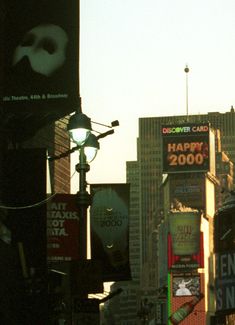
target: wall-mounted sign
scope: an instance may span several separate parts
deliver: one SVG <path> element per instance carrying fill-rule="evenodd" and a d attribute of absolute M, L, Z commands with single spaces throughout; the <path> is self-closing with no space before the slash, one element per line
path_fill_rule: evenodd
<path fill-rule="evenodd" d="M 196 275 L 192 273 L 182 273 L 174 274 L 173 273 L 172 280 L 172 284 L 173 296 L 179 297 L 184 296 L 190 296 L 199 295 L 201 290 L 200 287 L 200 277 L 198 274 Z"/>
<path fill-rule="evenodd" d="M 172 237 L 173 253 L 176 255 L 190 255 L 197 254 L 200 249 L 200 234 L 201 212 L 170 212 L 169 217 L 169 230 Z"/>
<path fill-rule="evenodd" d="M 183 178 L 181 173 L 179 173 L 174 175 L 174 177 L 168 179 L 169 184 L 170 198 L 170 202 L 172 202 L 176 199 L 181 202 L 185 206 L 193 208 L 193 209 L 202 210 L 205 205 L 205 183 L 203 179 L 204 175 L 196 173 L 186 173 Z"/>
<path fill-rule="evenodd" d="M 193 269 L 200 268 L 204 267 L 203 240 L 203 234 L 200 229 L 201 216 L 199 212 L 193 211 L 184 212 L 178 211 L 180 212 L 170 212 L 169 217 L 169 223 L 168 246 L 168 268 L 177 270 L 186 269 Z"/>
<path fill-rule="evenodd" d="M 216 311 L 235 310 L 235 251 L 227 251 L 227 252 L 215 254 L 216 274 L 215 282 L 216 294 Z"/>
<path fill-rule="evenodd" d="M 77 105 L 78 79 L 78 51 L 79 17 L 78 0 L 68 0 L 52 0 L 48 1 L 44 0 L 7 0 L 5 3 L 5 13 L 3 23 L 3 94 L 0 100 L 6 112 L 11 112 L 19 116 L 25 112 L 37 115 L 53 113 L 56 119 L 74 111 Z"/>
<path fill-rule="evenodd" d="M 162 138 L 163 169 L 163 173 L 187 172 L 208 171 L 209 169 L 209 124 L 195 124 L 187 123 L 189 124 L 175 125 L 177 126 L 171 125 L 162 126 L 161 130 Z"/>

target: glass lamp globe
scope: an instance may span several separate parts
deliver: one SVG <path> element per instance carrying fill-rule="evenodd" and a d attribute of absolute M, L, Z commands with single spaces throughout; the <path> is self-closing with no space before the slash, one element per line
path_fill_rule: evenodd
<path fill-rule="evenodd" d="M 91 121 L 89 117 L 82 113 L 76 113 L 70 117 L 67 129 L 72 140 L 74 142 L 79 146 L 83 145 L 87 139 L 91 131 Z"/>
<path fill-rule="evenodd" d="M 99 143 L 95 135 L 91 133 L 90 134 L 87 139 L 84 145 L 84 152 L 86 156 L 86 159 L 88 163 L 92 162 L 95 158 L 99 149 L 100 148 Z"/>

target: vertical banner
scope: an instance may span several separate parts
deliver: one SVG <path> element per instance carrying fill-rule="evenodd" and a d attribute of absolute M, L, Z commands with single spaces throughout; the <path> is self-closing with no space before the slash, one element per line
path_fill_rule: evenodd
<path fill-rule="evenodd" d="M 102 261 L 103 271 L 103 281 L 112 281 L 131 280 L 129 260 L 129 200 L 130 192 L 129 184 L 95 184 L 91 186 L 92 201 L 91 210 L 91 254 L 93 259 L 97 259 Z"/>
<path fill-rule="evenodd" d="M 76 203 L 76 195 L 66 194 L 57 194 L 48 202 L 47 209 L 47 243 L 48 261 L 69 261 L 78 259 L 78 243 L 79 229 L 78 220 L 79 218 L 78 213 L 78 209 Z"/>
<path fill-rule="evenodd" d="M 4 87 L 1 101 L 6 110 L 16 113 L 19 115 L 26 112 L 37 114 L 48 113 L 53 113 L 57 118 L 65 115 L 75 110 L 77 101 L 78 83 L 79 9 L 77 0 L 7 0 L 5 3 L 5 13 L 3 23 L 3 65 L 4 69 L 3 74 L 3 83 Z"/>

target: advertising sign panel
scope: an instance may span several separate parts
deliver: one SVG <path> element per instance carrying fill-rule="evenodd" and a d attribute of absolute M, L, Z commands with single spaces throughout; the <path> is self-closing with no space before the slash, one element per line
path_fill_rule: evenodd
<path fill-rule="evenodd" d="M 190 255 L 197 254 L 200 249 L 200 234 L 201 212 L 180 212 L 170 212 L 169 217 L 169 230 L 172 237 L 173 253 L 176 255 Z"/>
<path fill-rule="evenodd" d="M 172 202 L 176 199 L 181 202 L 185 206 L 193 208 L 193 209 L 202 210 L 205 205 L 205 182 L 203 174 L 193 173 L 186 173 L 183 178 L 181 173 L 173 175 L 175 176 L 169 179 L 170 202 Z"/>
<path fill-rule="evenodd" d="M 53 113 L 57 119 L 75 110 L 77 103 L 78 81 L 78 61 L 79 9 L 77 0 L 52 0 L 48 1 L 44 0 L 7 0 L 5 3 L 5 13 L 3 23 L 3 65 L 4 69 L 3 74 L 3 94 L 1 97 L 1 102 L 6 112 L 13 112 L 19 116 L 23 113 L 29 113 L 37 115 L 48 113 Z"/>
<path fill-rule="evenodd" d="M 47 243 L 48 261 L 68 261 L 75 260 L 79 258 L 78 253 L 78 242 L 79 236 L 78 217 L 78 211 L 76 201 L 76 195 L 66 194 L 57 194 L 48 202 L 47 209 Z"/>
<path fill-rule="evenodd" d="M 173 253 L 172 244 L 172 238 L 170 234 L 168 234 L 168 269 L 174 270 L 191 269 L 203 268 L 204 266 L 204 260 L 203 239 L 203 234 L 201 231 L 200 236 L 200 248 L 198 253 L 197 254 L 189 255 L 176 255 Z"/>
<path fill-rule="evenodd" d="M 163 167 L 163 173 L 194 172 L 203 171 L 207 171 L 210 169 L 209 152 L 209 123 L 194 124 L 188 123 L 187 124 L 175 125 L 165 125 L 161 127 L 162 141 Z"/>
<path fill-rule="evenodd" d="M 173 296 L 179 297 L 184 296 L 194 296 L 194 295 L 198 296 L 200 293 L 200 276 L 198 275 L 187 273 L 180 273 L 176 274 L 173 274 L 172 280 L 172 284 Z"/>
<path fill-rule="evenodd" d="M 200 212 L 194 211 L 190 211 L 184 212 L 179 211 L 175 212 L 170 212 L 169 217 L 169 224 L 168 247 L 168 267 L 174 269 L 178 269 L 187 268 L 191 269 L 205 266 L 204 265 L 203 246 L 203 235 L 200 229 L 201 216 Z"/>
<path fill-rule="evenodd" d="M 113 281 L 130 280 L 129 249 L 129 184 L 95 184 L 91 185 L 92 203 L 90 212 L 91 216 L 91 255 L 93 259 L 97 259 L 102 261 L 103 271 L 103 281 Z"/>
<path fill-rule="evenodd" d="M 235 251 L 228 252 L 220 253 L 215 254 L 216 274 L 215 282 L 216 294 L 216 311 L 235 310 Z"/>

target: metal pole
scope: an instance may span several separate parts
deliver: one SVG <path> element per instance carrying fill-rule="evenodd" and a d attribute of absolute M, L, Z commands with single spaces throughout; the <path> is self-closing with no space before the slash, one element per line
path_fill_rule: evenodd
<path fill-rule="evenodd" d="M 80 149 L 79 159 L 79 163 L 76 167 L 76 169 L 79 173 L 79 192 L 77 193 L 78 197 L 78 201 L 79 221 L 79 257 L 82 261 L 87 259 L 87 210 L 91 203 L 91 200 L 90 195 L 87 191 L 86 174 L 89 170 L 90 168 L 86 160 L 86 156 L 84 152 L 84 148 L 83 145 Z"/>
<path fill-rule="evenodd" d="M 186 114 L 188 117 L 188 75 L 189 69 L 187 65 L 186 66 L 184 70 L 186 74 Z"/>

